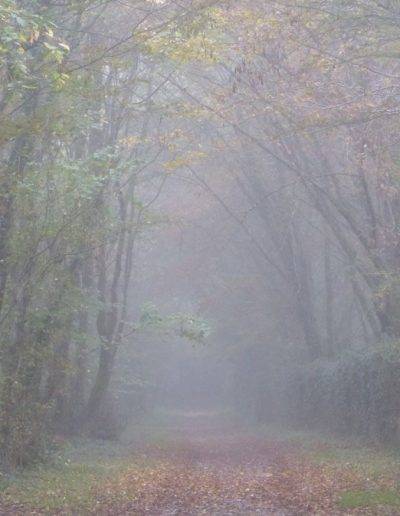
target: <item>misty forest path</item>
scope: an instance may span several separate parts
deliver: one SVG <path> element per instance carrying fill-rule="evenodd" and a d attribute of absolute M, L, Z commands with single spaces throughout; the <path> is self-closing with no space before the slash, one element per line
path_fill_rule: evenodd
<path fill-rule="evenodd" d="M 134 462 L 142 466 L 129 469 L 121 475 L 107 481 L 96 495 L 96 514 L 173 515 L 196 515 L 201 514 L 218 515 L 261 514 L 269 515 L 336 514 L 350 514 L 352 511 L 340 511 L 337 504 L 338 494 L 346 487 L 358 488 L 360 481 L 351 470 L 338 472 L 329 466 L 312 462 L 299 450 L 297 445 L 281 441 L 269 440 L 239 427 L 233 430 L 206 414 L 192 413 L 185 416 L 179 426 L 171 429 L 168 438 L 145 446 L 135 453 Z M 374 514 L 366 511 L 361 514 Z"/>

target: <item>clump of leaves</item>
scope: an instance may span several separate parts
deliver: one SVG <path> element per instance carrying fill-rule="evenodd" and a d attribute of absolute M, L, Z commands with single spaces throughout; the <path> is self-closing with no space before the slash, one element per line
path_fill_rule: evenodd
<path fill-rule="evenodd" d="M 178 313 L 165 316 L 161 315 L 156 306 L 152 303 L 147 303 L 142 306 L 142 310 L 138 327 L 139 330 L 147 330 L 151 329 L 163 332 L 167 334 L 173 334 L 191 341 L 202 342 L 211 334 L 211 328 L 209 323 L 205 319 L 191 314 L 183 313 Z"/>

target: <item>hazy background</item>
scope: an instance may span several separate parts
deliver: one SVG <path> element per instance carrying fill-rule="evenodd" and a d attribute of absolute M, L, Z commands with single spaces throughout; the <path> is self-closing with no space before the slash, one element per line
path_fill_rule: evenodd
<path fill-rule="evenodd" d="M 0 422 L 1 461 L 8 471 L 44 456 L 56 436 L 116 439 L 157 410 L 228 411 L 247 422 L 362 436 L 381 442 L 398 442 L 399 339 L 400 334 L 399 245 L 399 7 L 396 1 L 304 1 L 104 1 L 64 2 L 3 0 L 0 4 L 0 341 L 1 345 Z"/>

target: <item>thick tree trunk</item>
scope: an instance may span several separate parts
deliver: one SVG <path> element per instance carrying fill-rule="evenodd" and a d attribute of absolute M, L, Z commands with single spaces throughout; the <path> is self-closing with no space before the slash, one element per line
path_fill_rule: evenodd
<path fill-rule="evenodd" d="M 106 396 L 110 384 L 115 360 L 115 349 L 111 349 L 107 344 L 103 344 L 100 351 L 99 364 L 94 384 L 92 388 L 85 412 L 86 426 L 90 431 L 90 425 L 95 422 Z"/>

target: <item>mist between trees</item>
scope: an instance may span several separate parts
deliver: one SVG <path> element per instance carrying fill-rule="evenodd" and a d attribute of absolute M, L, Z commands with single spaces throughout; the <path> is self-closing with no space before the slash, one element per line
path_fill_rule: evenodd
<path fill-rule="evenodd" d="M 0 0 L 0 343 L 1 347 L 0 424 L 1 461 L 4 470 L 26 465 L 42 456 L 56 435 L 82 435 L 113 439 L 155 407 L 229 407 L 251 420 L 355 434 L 382 441 L 398 441 L 400 416 L 400 218 L 399 91 L 400 7 L 392 0 L 216 1 Z"/>

